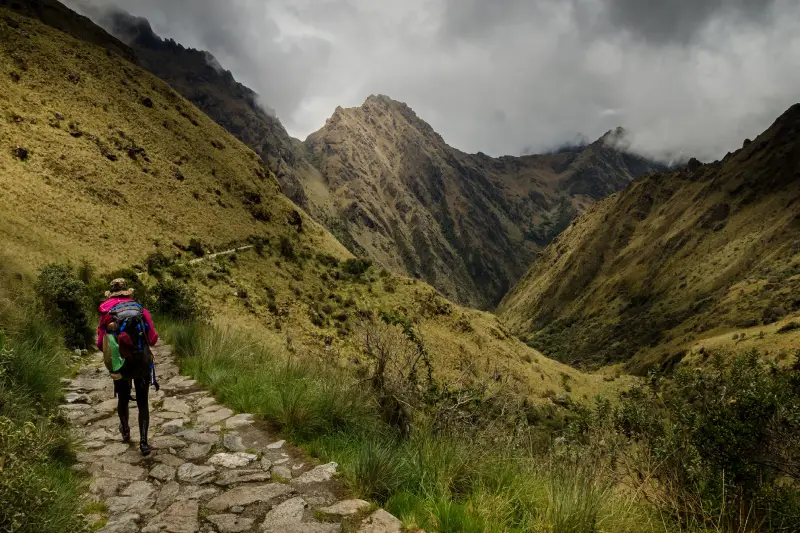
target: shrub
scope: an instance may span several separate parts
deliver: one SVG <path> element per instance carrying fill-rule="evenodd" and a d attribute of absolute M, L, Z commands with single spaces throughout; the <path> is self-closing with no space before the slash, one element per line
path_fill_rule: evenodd
<path fill-rule="evenodd" d="M 323 253 L 318 253 L 316 256 L 318 262 L 322 265 L 331 268 L 336 268 L 339 264 L 339 260 L 335 257 L 329 254 Z"/>
<path fill-rule="evenodd" d="M 296 257 L 294 246 L 291 240 L 285 236 L 280 237 L 280 255 L 289 260 L 294 260 Z"/>
<path fill-rule="evenodd" d="M 796 330 L 800 329 L 800 322 L 792 321 L 780 327 L 777 332 L 780 333 L 787 333 Z"/>
<path fill-rule="evenodd" d="M 51 264 L 41 270 L 36 283 L 36 291 L 49 317 L 63 328 L 66 342 L 68 346 L 73 347 L 86 348 L 91 345 L 93 333 L 89 325 L 89 299 L 86 285 L 78 279 L 71 266 L 63 264 Z"/>
<path fill-rule="evenodd" d="M 365 258 L 350 258 L 341 263 L 341 268 L 342 272 L 356 278 L 359 278 L 369 270 L 372 265 L 372 260 Z"/>
<path fill-rule="evenodd" d="M 154 309 L 158 312 L 173 318 L 184 320 L 192 320 L 202 318 L 205 314 L 194 294 L 186 285 L 173 280 L 161 280 L 156 285 L 154 289 L 155 300 Z"/>
<path fill-rule="evenodd" d="M 187 247 L 186 246 L 186 250 L 192 253 L 197 257 L 203 257 L 205 254 L 205 249 L 203 244 L 200 240 L 195 238 L 191 238 Z"/>
<path fill-rule="evenodd" d="M 672 516 L 683 528 L 704 527 L 725 531 L 743 531 L 752 527 L 759 531 L 787 531 L 800 529 L 800 499 L 796 490 L 800 477 L 800 366 L 786 372 L 760 361 L 756 350 L 729 361 L 717 353 L 709 359 L 709 367 L 701 369 L 680 367 L 672 378 L 653 381 L 653 389 L 639 388 L 632 391 L 616 412 L 606 406 L 598 419 L 605 419 L 624 437 L 635 443 L 636 459 L 625 463 L 637 465 L 633 477 L 658 481 L 651 489 L 652 498 L 665 514 Z"/>
<path fill-rule="evenodd" d="M 145 261 L 148 273 L 154 276 L 159 277 L 164 269 L 166 269 L 172 262 L 170 258 L 160 251 L 156 251 L 148 255 Z"/>

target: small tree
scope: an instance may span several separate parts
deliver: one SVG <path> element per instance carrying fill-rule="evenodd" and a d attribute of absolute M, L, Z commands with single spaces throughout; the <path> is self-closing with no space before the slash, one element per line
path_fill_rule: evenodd
<path fill-rule="evenodd" d="M 385 420 L 406 435 L 410 433 L 413 419 L 413 411 L 420 409 L 423 401 L 423 396 L 431 382 L 431 367 L 423 345 L 412 331 L 413 339 L 402 324 L 392 323 L 391 319 L 387 317 L 382 320 L 371 317 L 361 319 L 358 329 L 364 354 L 370 362 L 371 366 L 370 382 L 381 406 Z"/>

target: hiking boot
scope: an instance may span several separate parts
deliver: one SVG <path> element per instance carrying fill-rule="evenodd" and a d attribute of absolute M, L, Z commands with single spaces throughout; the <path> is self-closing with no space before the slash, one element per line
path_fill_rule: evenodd
<path fill-rule="evenodd" d="M 152 452 L 152 447 L 148 443 L 149 417 L 148 419 L 139 421 L 140 439 L 140 446 L 139 444 L 140 451 L 143 456 L 147 456 Z"/>
<path fill-rule="evenodd" d="M 153 448 L 146 442 L 140 442 L 139 449 L 140 447 L 140 452 L 142 456 L 147 456 L 151 453 Z"/>

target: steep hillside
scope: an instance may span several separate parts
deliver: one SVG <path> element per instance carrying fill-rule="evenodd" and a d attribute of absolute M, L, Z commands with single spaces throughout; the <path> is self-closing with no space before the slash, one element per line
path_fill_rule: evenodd
<path fill-rule="evenodd" d="M 478 387 L 544 403 L 570 389 L 577 400 L 624 385 L 625 377 L 612 382 L 550 361 L 507 334 L 496 317 L 451 304 L 422 282 L 392 275 L 353 259 L 340 243 L 281 194 L 273 176 L 265 173 L 259 157 L 172 90 L 165 82 L 116 55 L 5 8 L 0 8 L 0 94 L 4 115 L 0 125 L 0 251 L 35 269 L 48 261 L 86 261 L 100 272 L 136 264 L 143 282 L 174 278 L 198 293 L 216 321 L 248 328 L 281 351 L 324 358 L 358 370 L 362 363 L 358 321 L 371 313 L 387 313 L 418 331 L 431 358 L 435 380 L 449 387 Z M 221 250 L 252 243 L 252 247 L 239 253 L 201 259 L 192 254 L 203 253 L 190 240 L 201 240 L 204 249 Z"/>
<path fill-rule="evenodd" d="M 713 164 L 703 165 L 693 160 L 685 171 L 648 176 L 634 182 L 628 189 L 593 206 L 552 243 L 500 305 L 501 314 L 516 334 L 525 336 L 530 344 L 563 361 L 601 363 L 630 360 L 629 368 L 640 371 L 654 363 L 676 362 L 697 340 L 761 324 L 770 324 L 800 310 L 800 105 L 796 104 L 754 141 L 746 140 L 742 149 Z"/>
<path fill-rule="evenodd" d="M 548 156 L 492 159 L 481 154 L 469 156 L 446 145 L 442 138 L 403 104 L 384 97 L 370 97 L 360 109 L 337 110 L 326 126 L 303 143 L 289 137 L 279 120 L 261 108 L 256 94 L 236 81 L 206 52 L 190 49 L 155 35 L 147 21 L 128 14 L 85 7 L 86 12 L 134 50 L 140 64 L 161 78 L 260 155 L 280 182 L 283 192 L 336 235 L 351 252 L 368 256 L 390 270 L 422 279 L 460 303 L 485 308 L 493 307 L 529 266 L 539 248 L 548 243 L 586 205 L 624 188 L 632 178 L 661 167 L 614 148 L 625 142 L 622 130 L 611 132 L 593 145 L 579 147 Z"/>
<path fill-rule="evenodd" d="M 154 33 L 148 21 L 120 11 L 92 10 L 93 16 L 113 34 L 129 45 L 135 53 L 138 63 L 147 70 L 168 82 L 175 90 L 261 156 L 263 160 L 278 179 L 285 194 L 298 205 L 307 209 L 308 205 L 302 182 L 315 171 L 305 159 L 303 148 L 298 141 L 290 137 L 277 117 L 264 107 L 257 94 L 237 81 L 207 52 L 184 47 L 170 39 L 162 39 Z"/>
<path fill-rule="evenodd" d="M 370 96 L 360 108 L 338 109 L 321 130 L 311 135 L 305 142 L 324 178 L 323 196 L 308 196 L 325 213 L 321 220 L 352 250 L 358 250 L 387 267 L 423 279 L 455 300 L 484 308 L 494 306 L 531 263 L 538 249 L 552 240 L 573 218 L 592 202 L 624 187 L 631 179 L 658 166 L 613 148 L 620 132 L 613 132 L 588 147 L 542 156 L 492 158 L 483 154 L 469 155 L 452 148 L 406 105 L 384 96 Z"/>

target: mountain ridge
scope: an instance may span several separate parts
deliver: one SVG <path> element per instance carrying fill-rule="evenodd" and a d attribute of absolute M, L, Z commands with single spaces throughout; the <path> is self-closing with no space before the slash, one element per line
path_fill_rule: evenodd
<path fill-rule="evenodd" d="M 493 307 L 524 271 L 539 248 L 550 241 L 586 205 L 625 186 L 633 177 L 662 167 L 637 156 L 620 152 L 601 139 L 578 151 L 540 155 L 491 157 L 481 153 L 468 154 L 448 145 L 439 134 L 407 105 L 383 95 L 370 95 L 360 107 L 338 108 L 322 128 L 308 137 L 304 143 L 326 183 L 326 192 L 315 200 L 345 227 L 336 235 L 349 246 L 396 270 L 403 270 L 436 286 L 446 295 L 482 308 Z M 364 224 L 372 231 L 367 234 L 362 231 Z"/>

